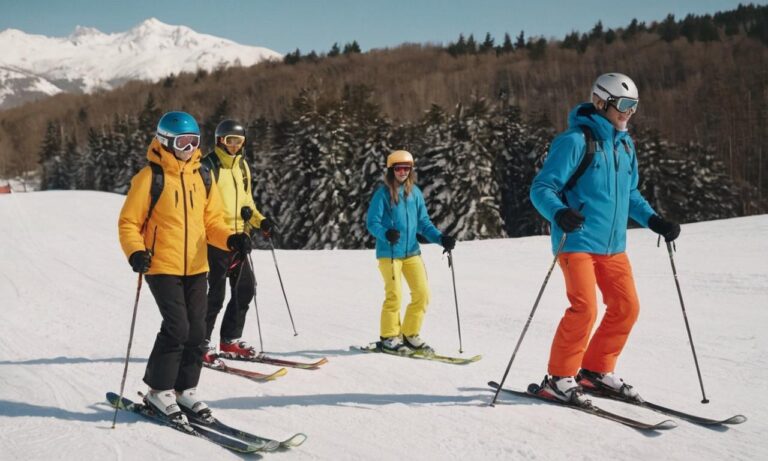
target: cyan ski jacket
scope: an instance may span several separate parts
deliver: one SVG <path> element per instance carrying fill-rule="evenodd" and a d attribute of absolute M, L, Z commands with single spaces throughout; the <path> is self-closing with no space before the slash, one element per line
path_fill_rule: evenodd
<path fill-rule="evenodd" d="M 420 254 L 420 247 L 416 237 L 417 233 L 421 234 L 429 241 L 433 243 L 440 243 L 442 234 L 433 224 L 429 218 L 421 190 L 415 184 L 410 193 L 406 198 L 402 184 L 398 189 L 399 199 L 397 204 L 392 202 L 388 187 L 382 184 L 373 194 L 367 213 L 367 227 L 369 231 L 376 239 L 376 258 L 406 258 Z M 396 243 L 391 245 L 385 234 L 388 229 L 397 229 L 400 233 L 400 239 Z"/>
<path fill-rule="evenodd" d="M 569 128 L 554 139 L 544 165 L 533 181 L 530 192 L 532 202 L 542 216 L 550 221 L 553 252 L 557 250 L 563 231 L 555 221 L 555 214 L 560 210 L 569 207 L 580 211 L 586 217 L 582 228 L 568 235 L 562 252 L 584 252 L 603 255 L 615 254 L 625 251 L 628 217 L 647 228 L 648 219 L 656 213 L 637 189 L 639 179 L 636 151 L 632 140 L 626 131 L 617 131 L 608 119 L 598 114 L 591 102 L 575 106 L 569 115 Z M 586 152 L 585 136 L 579 127 L 583 125 L 591 128 L 596 144 L 596 151 L 591 164 L 570 190 L 565 190 L 565 185 L 578 167 Z"/>

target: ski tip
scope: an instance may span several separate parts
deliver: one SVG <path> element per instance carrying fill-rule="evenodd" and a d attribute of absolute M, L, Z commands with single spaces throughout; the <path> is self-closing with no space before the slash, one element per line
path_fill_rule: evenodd
<path fill-rule="evenodd" d="M 652 429 L 657 430 L 666 430 L 673 429 L 678 427 L 678 424 L 673 420 L 669 419 L 660 422 L 653 427 Z"/>
<path fill-rule="evenodd" d="M 302 445 L 307 439 L 307 435 L 303 433 L 297 433 L 288 439 L 284 441 L 279 445 L 292 448 Z"/>
<path fill-rule="evenodd" d="M 739 414 L 740 415 L 735 415 L 728 419 L 724 420 L 722 424 L 725 424 L 732 425 L 745 423 L 748 419 L 746 416 Z"/>

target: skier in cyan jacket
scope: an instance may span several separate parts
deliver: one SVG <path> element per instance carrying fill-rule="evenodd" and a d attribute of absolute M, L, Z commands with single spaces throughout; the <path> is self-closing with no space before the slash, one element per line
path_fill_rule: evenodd
<path fill-rule="evenodd" d="M 616 362 L 638 316 L 639 304 L 632 272 L 625 250 L 627 222 L 629 218 L 663 236 L 667 242 L 677 239 L 681 227 L 659 216 L 638 191 L 638 164 L 635 146 L 627 131 L 627 123 L 637 110 L 639 100 L 637 87 L 629 77 L 618 72 L 599 76 L 593 85 L 589 102 L 576 106 L 569 115 L 569 128 L 554 139 L 545 163 L 533 182 L 530 193 L 531 200 L 541 215 L 550 221 L 553 252 L 557 252 L 564 234 L 565 242 L 557 257 L 564 275 L 569 307 L 562 318 L 552 343 L 547 375 L 541 387 L 543 392 L 552 397 L 575 404 L 584 404 L 583 387 L 597 388 L 632 399 L 639 399 L 638 393 L 614 373 Z M 569 183 L 588 151 L 588 135 L 594 140 L 592 161 L 574 183 Z M 606 313 L 591 339 L 590 335 L 597 316 L 596 284 L 606 305 Z"/>
<path fill-rule="evenodd" d="M 421 190 L 415 184 L 414 161 L 410 152 L 399 150 L 391 153 L 387 158 L 387 168 L 383 184 L 374 193 L 367 212 L 367 228 L 376 239 L 376 256 L 385 287 L 385 298 L 381 311 L 380 334 L 382 347 L 385 352 L 405 354 L 418 350 L 427 353 L 434 352 L 419 335 L 429 300 L 429 291 L 426 273 L 416 233 L 423 235 L 428 241 L 439 244 L 449 251 L 455 247 L 455 238 L 442 234 L 433 224 L 428 215 Z M 411 294 L 411 301 L 408 305 L 402 325 L 400 319 L 402 296 L 402 277 L 406 278 Z"/>

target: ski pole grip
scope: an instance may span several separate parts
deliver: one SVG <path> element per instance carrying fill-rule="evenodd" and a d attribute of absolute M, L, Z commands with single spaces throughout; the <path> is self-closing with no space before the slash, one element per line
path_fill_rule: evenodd
<path fill-rule="evenodd" d="M 251 208 L 247 206 L 243 206 L 241 209 L 240 214 L 242 218 L 245 222 L 249 221 L 252 216 L 252 212 Z"/>

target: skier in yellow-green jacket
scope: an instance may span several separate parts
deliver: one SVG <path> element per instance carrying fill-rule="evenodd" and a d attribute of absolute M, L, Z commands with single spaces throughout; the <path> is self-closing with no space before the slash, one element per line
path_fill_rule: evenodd
<path fill-rule="evenodd" d="M 218 314 L 223 307 L 226 291 L 226 282 L 229 278 L 231 298 L 227 304 L 220 331 L 219 355 L 232 358 L 251 358 L 257 354 L 256 349 L 241 339 L 247 312 L 255 292 L 255 285 L 251 267 L 242 255 L 208 244 L 208 262 L 210 269 L 208 280 L 208 309 L 206 317 L 206 346 L 203 359 L 207 363 L 215 363 L 217 354 L 215 346 L 211 342 L 211 338 Z M 245 158 L 245 129 L 239 122 L 232 120 L 223 120 L 215 129 L 215 149 L 202 160 L 203 166 L 209 169 L 216 178 L 216 184 L 221 198 L 225 222 L 232 232 L 246 232 L 253 229 L 259 229 L 265 238 L 271 238 L 273 228 L 272 223 L 259 212 L 253 200 L 251 173 Z M 246 216 L 250 215 L 247 222 L 243 219 L 242 208 L 250 209 Z"/>

